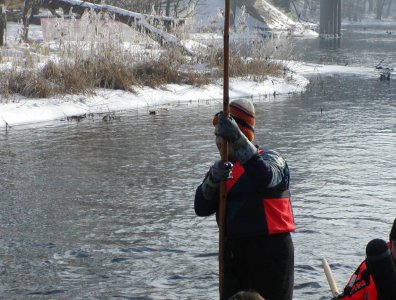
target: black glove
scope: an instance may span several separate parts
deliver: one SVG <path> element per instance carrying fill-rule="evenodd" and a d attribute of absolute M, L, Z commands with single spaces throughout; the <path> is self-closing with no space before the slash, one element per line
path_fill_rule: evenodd
<path fill-rule="evenodd" d="M 219 112 L 217 116 L 218 116 L 218 123 L 215 128 L 215 134 L 222 137 L 223 138 L 232 143 L 233 143 L 239 139 L 243 136 L 243 134 L 240 130 L 236 121 L 231 117 L 227 117 L 222 113 L 224 112 Z"/>
<path fill-rule="evenodd" d="M 257 149 L 246 137 L 241 131 L 238 126 L 237 122 L 231 117 L 226 117 L 221 111 L 218 115 L 218 119 L 219 121 L 215 128 L 215 134 L 229 141 L 233 146 L 236 158 L 242 165 L 249 160 L 257 153 Z"/>
<path fill-rule="evenodd" d="M 232 171 L 233 165 L 231 162 L 226 162 L 226 163 L 221 160 L 217 160 L 210 168 L 209 172 L 209 176 L 211 180 L 215 183 L 220 183 L 218 182 L 226 180 L 231 177 L 230 176 Z"/>
<path fill-rule="evenodd" d="M 201 188 L 204 196 L 208 200 L 212 200 L 216 199 L 219 191 L 219 182 L 226 180 L 231 177 L 230 176 L 233 167 L 232 163 L 228 162 L 224 162 L 221 160 L 217 160 L 210 168 L 209 173 L 202 184 Z"/>

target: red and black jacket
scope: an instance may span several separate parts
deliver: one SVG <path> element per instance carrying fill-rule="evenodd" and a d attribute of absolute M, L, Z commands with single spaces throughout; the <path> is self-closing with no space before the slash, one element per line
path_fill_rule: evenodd
<path fill-rule="evenodd" d="M 295 228 L 293 214 L 290 200 L 289 183 L 289 170 L 286 162 L 276 151 L 270 150 L 260 150 L 256 155 L 243 165 L 235 163 L 232 173 L 233 178 L 226 181 L 227 193 L 226 236 L 231 237 L 267 235 L 292 232 Z M 199 185 L 196 193 L 195 202 L 195 210 L 198 216 L 205 216 L 210 215 L 217 211 L 218 202 L 204 199 Z"/>

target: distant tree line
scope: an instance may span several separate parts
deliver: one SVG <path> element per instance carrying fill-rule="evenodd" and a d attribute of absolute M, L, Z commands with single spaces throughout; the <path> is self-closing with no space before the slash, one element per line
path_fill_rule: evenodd
<path fill-rule="evenodd" d="M 6 18 L 4 8 L 4 4 L 5 6 L 4 0 L 0 0 L 0 46 L 3 46 L 4 42 L 4 33 L 6 26 Z"/>
<path fill-rule="evenodd" d="M 91 0 L 87 1 L 82 1 L 95 4 L 110 5 L 131 11 L 146 14 L 150 14 L 160 16 L 169 16 L 177 18 L 181 15 L 184 17 L 188 17 L 188 15 L 193 13 L 195 7 L 200 0 L 138 0 L 134 1 L 126 0 Z M 44 0 L 19 0 L 21 3 L 22 14 L 23 31 L 22 36 L 23 40 L 27 41 L 29 24 L 29 21 L 33 16 L 38 14 Z M 51 10 L 54 15 L 58 15 L 55 11 Z"/>
<path fill-rule="evenodd" d="M 396 0 L 342 0 L 342 11 L 343 17 L 348 19 L 357 21 L 358 20 L 369 14 L 371 15 L 375 15 L 376 19 L 388 18 L 394 14 Z M 268 0 L 273 4 L 287 12 L 296 9 L 296 7 L 302 7 L 302 11 L 298 12 L 299 15 L 304 17 L 307 15 L 314 15 L 318 16 L 319 14 L 318 10 L 320 9 L 320 0 Z"/>
<path fill-rule="evenodd" d="M 122 8 L 127 10 L 136 12 L 140 13 L 161 15 L 177 17 L 181 14 L 185 14 L 192 9 L 198 4 L 200 0 L 133 0 L 135 1 L 127 0 L 88 0 L 83 2 L 88 2 L 96 4 L 106 4 Z M 25 10 L 28 11 L 33 10 L 31 14 L 36 14 L 40 8 L 40 4 L 41 0 L 19 0 L 24 7 Z"/>
<path fill-rule="evenodd" d="M 367 14 L 374 14 L 377 19 L 387 18 L 391 16 L 396 0 L 343 0 L 342 5 L 343 17 L 353 20 L 357 21 L 363 17 Z M 320 7 L 320 0 L 267 0 L 272 3 L 272 4 L 286 12 L 293 10 L 296 6 L 303 7 L 303 11 L 299 13 L 304 16 L 306 16 L 309 10 L 311 14 L 314 13 L 318 15 L 317 11 Z"/>
<path fill-rule="evenodd" d="M 148 14 L 152 14 L 178 17 L 182 16 L 184 17 L 193 12 L 193 9 L 201 0 L 116 0 L 87 0 L 87 2 L 98 4 L 107 4 L 126 9 L 131 11 Z M 395 9 L 395 4 L 396 0 L 342 0 L 342 7 L 343 17 L 352 20 L 359 20 L 367 14 L 373 14 L 379 19 L 390 17 Z M 321 0 L 266 0 L 286 12 L 290 12 L 292 10 L 296 10 L 296 7 L 302 7 L 302 11 L 298 12 L 301 16 L 312 15 L 318 15 Z M 39 8 L 41 0 L 5 0 L 6 5 L 19 2 L 32 9 L 32 14 L 35 14 Z M 234 0 L 237 2 L 244 2 L 241 0 Z"/>
<path fill-rule="evenodd" d="M 343 2 L 344 16 L 352 20 L 356 21 L 364 16 L 368 13 L 371 14 L 375 14 L 376 18 L 380 20 L 384 17 L 386 18 L 390 17 L 395 0 L 344 0 Z"/>
<path fill-rule="evenodd" d="M 93 0 L 88 2 L 99 4 L 106 4 L 111 5 L 132 11 L 141 13 L 150 14 L 154 13 L 157 15 L 163 15 L 168 16 L 179 17 L 183 12 L 184 14 L 190 9 L 197 5 L 200 0 L 133 0 L 135 1 L 127 0 Z"/>

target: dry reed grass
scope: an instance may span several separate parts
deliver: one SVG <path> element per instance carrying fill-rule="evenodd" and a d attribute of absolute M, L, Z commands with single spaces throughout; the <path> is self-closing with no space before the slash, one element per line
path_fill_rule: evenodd
<path fill-rule="evenodd" d="M 46 80 L 37 73 L 30 71 L 22 71 L 18 72 L 14 71 L 10 71 L 6 77 L 5 84 L 3 88 L 6 92 L 5 94 L 19 94 L 27 97 L 44 98 L 50 97 L 54 94 L 52 89 Z"/>
<path fill-rule="evenodd" d="M 133 91 L 131 86 L 136 85 L 136 80 L 134 72 L 131 66 L 127 64 L 123 64 L 122 62 L 110 62 L 104 58 L 100 58 L 99 60 L 94 62 L 87 60 L 85 64 L 89 67 L 87 69 L 93 78 L 96 87 L 111 89 L 119 89 L 129 91 Z"/>
<path fill-rule="evenodd" d="M 281 65 L 270 61 L 255 59 L 247 59 L 242 57 L 238 55 L 232 55 L 230 58 L 230 77 L 240 77 L 245 78 L 256 81 L 261 82 L 268 78 L 268 76 L 276 77 L 282 75 L 282 71 L 283 69 Z"/>
<path fill-rule="evenodd" d="M 277 76 L 282 76 L 284 71 L 284 67 L 280 64 L 264 58 L 245 57 L 241 56 L 238 52 L 234 51 L 230 51 L 229 56 L 229 76 L 261 82 L 265 80 L 270 76 L 276 77 Z M 220 77 L 222 74 L 224 62 L 224 53 L 218 51 L 214 55 L 210 55 L 211 61 L 210 59 L 211 66 L 216 67 L 218 71 L 217 73 L 217 77 Z"/>
<path fill-rule="evenodd" d="M 17 93 L 27 97 L 48 97 L 58 94 L 72 94 L 90 92 L 96 87 L 132 91 L 134 86 L 148 86 L 154 88 L 167 84 L 187 84 L 197 86 L 205 85 L 221 77 L 224 60 L 223 50 L 215 47 L 208 47 L 208 51 L 199 57 L 192 59 L 187 57 L 176 48 L 172 47 L 162 51 L 162 54 L 156 57 L 136 54 L 126 51 L 122 40 L 118 40 L 112 35 L 111 28 L 112 18 L 104 18 L 91 13 L 86 18 L 92 28 L 96 28 L 100 25 L 104 28 L 109 28 L 108 32 L 95 32 L 89 31 L 82 41 L 75 41 L 61 40 L 59 56 L 57 62 L 50 60 L 40 69 L 31 68 L 29 70 L 19 71 L 15 68 L 11 71 L 1 74 L 1 92 L 3 96 Z M 236 46 L 230 53 L 230 76 L 259 81 L 265 80 L 269 76 L 282 76 L 283 67 L 270 61 L 269 57 L 273 56 L 276 47 L 270 48 L 257 43 L 249 45 L 249 57 L 241 55 L 242 51 Z M 198 63 L 209 65 L 211 70 L 202 73 L 193 67 Z M 28 59 L 30 67 L 35 63 Z M 107 23 L 103 26 L 104 19 Z M 87 41 L 86 36 L 90 37 Z"/>
<path fill-rule="evenodd" d="M 78 66 L 73 62 L 62 62 L 58 64 L 54 63 L 53 61 L 49 61 L 42 69 L 37 75 L 45 79 L 54 94 L 64 94 L 62 93 L 70 94 L 86 92 L 93 88 L 93 80 L 87 74 L 87 70 L 82 66 Z"/>
<path fill-rule="evenodd" d="M 5 0 L 5 6 L 9 9 L 22 9 L 24 5 L 24 0 Z"/>

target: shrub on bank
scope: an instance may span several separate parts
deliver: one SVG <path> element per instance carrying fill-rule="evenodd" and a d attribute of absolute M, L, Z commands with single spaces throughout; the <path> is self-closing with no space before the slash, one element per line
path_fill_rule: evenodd
<path fill-rule="evenodd" d="M 2 83 L 1 88 L 1 93 L 5 96 L 13 94 L 19 94 L 27 97 L 44 98 L 49 97 L 53 95 L 53 91 L 44 78 L 35 72 L 27 71 L 19 71 L 11 70 L 2 74 L 0 79 Z"/>

